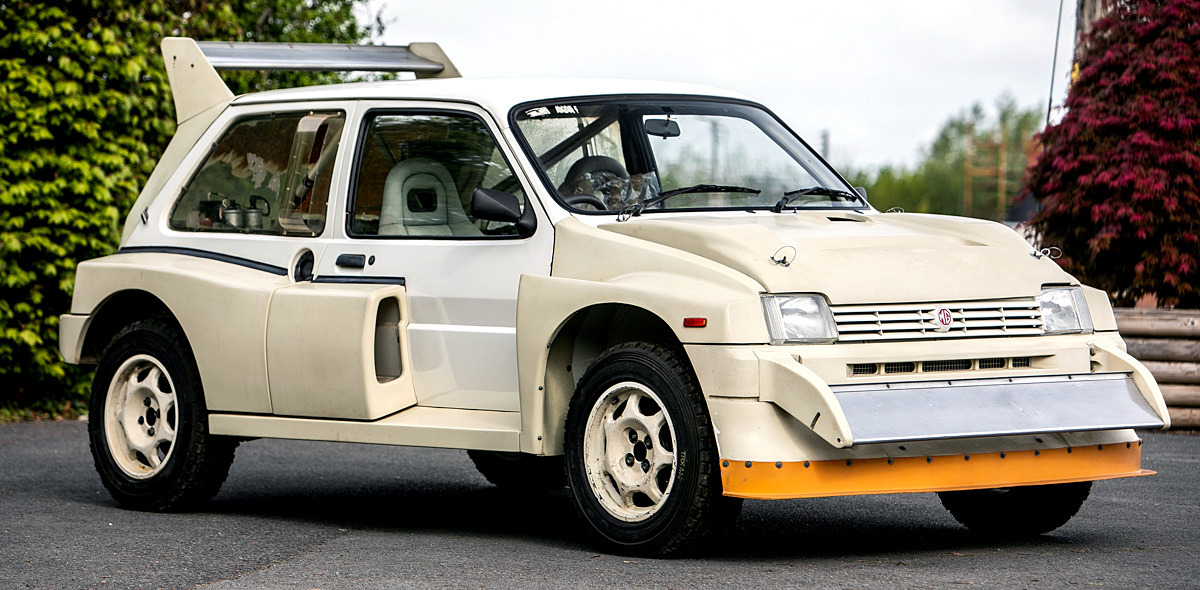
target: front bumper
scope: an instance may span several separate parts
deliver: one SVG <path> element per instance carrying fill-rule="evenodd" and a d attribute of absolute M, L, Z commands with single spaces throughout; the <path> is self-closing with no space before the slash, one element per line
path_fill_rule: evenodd
<path fill-rule="evenodd" d="M 1162 428 L 1165 423 L 1155 412 L 1128 374 L 1101 374 L 914 382 L 887 384 L 833 386 L 830 390 L 848 425 L 847 439 L 856 444 L 865 444 L 1046 433 L 1076 432 L 1133 428 Z"/>
<path fill-rule="evenodd" d="M 1143 366 L 1126 354 L 1115 334 L 1056 338 L 985 340 L 932 347 L 923 342 L 886 345 L 687 347 L 709 404 L 717 436 L 726 494 L 740 497 L 781 498 L 853 494 L 938 491 L 1085 481 L 1150 474 L 1140 468 L 1140 442 L 1132 428 L 1166 428 L 1170 422 L 1158 387 Z M 979 360 L 970 363 L 971 371 L 860 377 L 852 372 L 855 363 L 880 363 L 961 358 L 980 359 L 1002 356 L 1033 358 L 1028 367 L 984 370 Z"/>

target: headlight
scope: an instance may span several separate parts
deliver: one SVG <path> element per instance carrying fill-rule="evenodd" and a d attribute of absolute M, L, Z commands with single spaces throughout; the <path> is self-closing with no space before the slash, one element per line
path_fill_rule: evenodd
<path fill-rule="evenodd" d="M 1046 334 L 1087 333 L 1093 333 L 1093 327 L 1088 307 L 1082 291 L 1079 287 L 1069 287 L 1065 288 L 1044 288 L 1038 300 L 1042 310 L 1043 327 Z"/>
<path fill-rule="evenodd" d="M 816 295 L 763 295 L 762 298 L 769 334 L 773 344 L 788 343 L 799 343 L 834 342 L 838 336 L 833 316 L 823 297 Z"/>

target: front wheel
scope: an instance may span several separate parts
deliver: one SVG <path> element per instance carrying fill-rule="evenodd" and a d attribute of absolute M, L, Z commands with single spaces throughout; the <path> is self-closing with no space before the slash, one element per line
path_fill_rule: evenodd
<path fill-rule="evenodd" d="M 1019 537 L 1040 535 L 1061 527 L 1075 515 L 1089 495 L 1092 482 L 1077 482 L 1072 483 L 947 492 L 940 492 L 939 496 L 944 506 L 955 519 L 973 532 L 994 537 Z"/>
<path fill-rule="evenodd" d="M 565 446 L 568 483 L 581 514 L 603 541 L 618 551 L 637 554 L 666 555 L 679 552 L 735 520 L 741 500 L 722 496 L 715 438 L 704 400 L 692 371 L 673 350 L 649 343 L 620 344 L 605 351 L 582 378 L 567 413 Z"/>
<path fill-rule="evenodd" d="M 213 496 L 226 478 L 237 444 L 235 439 L 213 436 L 208 433 L 206 410 L 198 371 L 186 340 L 176 326 L 159 320 L 143 320 L 131 324 L 119 332 L 103 353 L 93 383 L 88 425 L 90 445 L 95 465 L 103 483 L 115 500 L 126 507 L 144 510 L 164 511 L 188 508 Z"/>

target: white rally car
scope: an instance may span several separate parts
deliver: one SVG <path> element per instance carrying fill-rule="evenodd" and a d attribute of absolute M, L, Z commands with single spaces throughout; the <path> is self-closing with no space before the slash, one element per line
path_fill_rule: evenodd
<path fill-rule="evenodd" d="M 89 426 L 94 460 L 106 487 L 122 505 L 145 510 L 180 510 L 212 497 L 226 477 L 238 440 L 265 437 L 467 449 L 490 482 L 518 489 L 568 485 L 585 520 L 608 548 L 635 553 L 673 554 L 734 520 L 743 500 L 936 491 L 955 518 L 973 530 L 996 534 L 1041 534 L 1072 518 L 1095 480 L 1145 475 L 1136 428 L 1165 428 L 1169 420 L 1159 388 L 1145 368 L 1125 353 L 1106 294 L 1081 284 L 1005 226 L 970 218 L 879 212 L 765 107 L 722 90 L 680 84 L 603 80 L 465 80 L 433 43 L 387 48 L 205 43 L 174 37 L 162 43 L 180 125 L 129 215 L 117 253 L 79 264 L 71 313 L 62 316 L 60 346 L 67 362 L 97 365 Z M 334 85 L 232 96 L 214 68 L 407 69 L 426 79 Z"/>

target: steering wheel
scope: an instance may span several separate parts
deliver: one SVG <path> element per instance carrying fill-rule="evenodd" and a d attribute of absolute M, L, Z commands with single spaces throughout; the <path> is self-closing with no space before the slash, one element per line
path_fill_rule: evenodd
<path fill-rule="evenodd" d="M 608 207 L 603 196 L 594 193 L 605 191 L 591 184 L 596 180 L 603 177 L 605 186 L 611 181 L 627 183 L 629 176 L 623 165 L 613 158 L 605 156 L 594 155 L 581 158 L 572 164 L 564 178 L 564 182 L 558 187 L 558 191 L 566 203 L 573 206 L 577 204 L 590 205 L 600 211 L 607 211 Z M 580 186 L 580 181 L 585 178 L 590 179 L 585 184 L 590 186 Z"/>
<path fill-rule="evenodd" d="M 609 209 L 600 198 L 590 194 L 573 194 L 575 195 L 564 196 L 563 199 L 567 204 L 575 208 L 584 205 L 590 206 L 597 211 L 605 211 Z"/>

